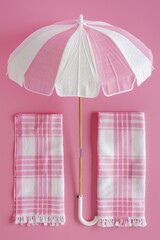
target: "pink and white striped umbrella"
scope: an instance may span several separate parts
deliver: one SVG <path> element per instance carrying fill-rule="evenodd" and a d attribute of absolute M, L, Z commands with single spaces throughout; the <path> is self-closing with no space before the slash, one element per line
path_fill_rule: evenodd
<path fill-rule="evenodd" d="M 109 96 L 132 90 L 135 82 L 139 85 L 147 79 L 151 75 L 152 69 L 152 53 L 142 42 L 126 31 L 104 22 L 92 21 L 84 20 L 82 14 L 78 20 L 65 21 L 57 23 L 53 25 L 41 28 L 30 35 L 10 56 L 8 64 L 8 72 L 9 78 L 30 91 L 48 96 L 52 94 L 55 87 L 58 95 L 63 96 L 95 97 L 98 95 L 101 85 L 105 95 Z"/>

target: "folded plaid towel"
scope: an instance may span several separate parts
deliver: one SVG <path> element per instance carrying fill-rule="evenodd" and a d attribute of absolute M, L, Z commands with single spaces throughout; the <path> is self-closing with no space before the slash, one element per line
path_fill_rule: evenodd
<path fill-rule="evenodd" d="M 14 178 L 14 220 L 15 224 L 20 224 L 35 225 L 39 224 L 55 226 L 56 225 L 61 225 L 65 223 L 64 206 L 64 170 L 63 147 L 63 137 L 62 114 L 19 114 L 15 116 L 15 137 Z"/>
<path fill-rule="evenodd" d="M 98 114 L 98 168 L 99 166 L 98 175 L 98 214 L 99 220 L 98 225 L 103 227 L 124 226 L 146 226 L 145 213 L 145 174 L 146 168 L 145 145 L 145 124 L 144 113 L 138 112 L 114 112 L 102 113 L 104 112 Z"/>

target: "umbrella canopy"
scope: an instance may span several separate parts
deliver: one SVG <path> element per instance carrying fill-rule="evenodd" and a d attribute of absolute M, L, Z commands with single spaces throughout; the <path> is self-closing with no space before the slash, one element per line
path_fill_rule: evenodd
<path fill-rule="evenodd" d="M 10 56 L 8 64 L 8 72 L 9 78 L 30 91 L 48 96 L 52 94 L 55 87 L 58 95 L 63 96 L 95 97 L 98 95 L 101 85 L 105 95 L 109 96 L 132 90 L 135 82 L 139 85 L 147 79 L 151 75 L 152 67 L 152 53 L 142 42 L 126 31 L 104 22 L 89 21 L 83 20 L 82 14 L 78 20 L 60 22 L 53 25 L 41 28 L 29 36 Z"/>
<path fill-rule="evenodd" d="M 10 55 L 8 63 L 8 72 L 9 78 L 30 91 L 48 96 L 50 96 L 55 88 L 58 95 L 63 96 L 79 96 L 79 146 L 80 150 L 79 163 L 79 181 L 78 212 L 79 219 L 84 225 L 91 226 L 97 222 L 97 216 L 91 221 L 84 221 L 82 214 L 82 126 L 82 101 L 81 97 L 97 97 L 101 86 L 105 96 L 110 96 L 132 90 L 135 82 L 139 85 L 147 79 L 151 75 L 152 69 L 152 53 L 142 42 L 126 31 L 104 22 L 92 21 L 84 20 L 82 14 L 78 20 L 65 21 L 57 23 L 53 25 L 41 28 L 32 34 Z"/>

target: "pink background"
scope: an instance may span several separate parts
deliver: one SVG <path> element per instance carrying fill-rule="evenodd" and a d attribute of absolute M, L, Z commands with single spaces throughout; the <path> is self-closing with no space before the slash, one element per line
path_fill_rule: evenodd
<path fill-rule="evenodd" d="M 160 132 L 160 110 L 158 102 L 160 102 L 160 84 L 159 80 L 160 76 L 159 70 L 160 60 L 160 16 L 159 11 L 160 7 L 159 0 L 141 0 L 137 1 L 121 0 L 67 0 L 0 0 L 0 109 L 1 113 L 0 122 L 1 129 L 0 134 L 0 160 L 1 164 L 0 171 L 0 237 L 6 239 L 14 239 L 18 240 L 23 239 L 66 239 L 64 240 L 74 239 L 78 240 L 85 239 L 116 239 L 120 240 L 133 239 L 151 239 L 158 240 L 160 237 L 160 220 L 159 216 L 160 212 L 160 164 L 160 144 L 159 140 Z M 124 28 L 142 40 L 153 52 L 155 70 L 150 78 L 144 84 L 139 87 L 135 87 L 134 91 L 109 98 L 107 98 L 101 93 L 96 99 L 84 99 L 83 104 L 83 118 L 84 122 L 83 126 L 84 158 L 84 215 L 86 219 L 92 218 L 96 213 L 96 145 L 97 111 L 131 110 L 135 111 L 144 111 L 146 115 L 147 147 L 147 174 L 146 197 L 146 215 L 148 224 L 147 228 L 111 228 L 85 227 L 80 224 L 77 218 L 77 202 L 76 195 L 78 192 L 78 156 L 79 152 L 78 145 L 78 98 L 59 98 L 55 91 L 51 97 L 45 97 L 28 92 L 12 82 L 6 77 L 7 61 L 10 53 L 30 34 L 35 30 L 43 26 L 51 24 L 58 21 L 77 18 L 81 12 L 85 18 L 91 20 L 101 20 Z M 57 228 L 47 227 L 20 227 L 15 225 L 10 222 L 12 211 L 13 162 L 14 136 L 13 118 L 14 114 L 20 112 L 49 112 L 57 113 L 62 112 L 64 116 L 65 177 L 66 225 Z"/>

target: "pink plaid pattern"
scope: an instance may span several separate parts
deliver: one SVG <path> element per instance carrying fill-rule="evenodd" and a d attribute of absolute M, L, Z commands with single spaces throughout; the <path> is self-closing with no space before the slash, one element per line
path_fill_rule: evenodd
<path fill-rule="evenodd" d="M 17 224 L 23 224 L 32 225 L 41 224 L 53 226 L 63 224 L 65 223 L 64 204 L 64 168 L 63 145 L 63 131 L 62 114 L 19 114 L 15 116 L 15 137 L 14 178 L 14 222 Z"/>
<path fill-rule="evenodd" d="M 146 168 L 145 145 L 145 124 L 144 113 L 138 112 L 109 112 L 105 113 L 101 112 L 98 115 L 98 200 L 97 198 L 99 220 L 98 225 L 103 227 L 122 226 L 146 226 L 145 213 L 145 174 Z"/>

